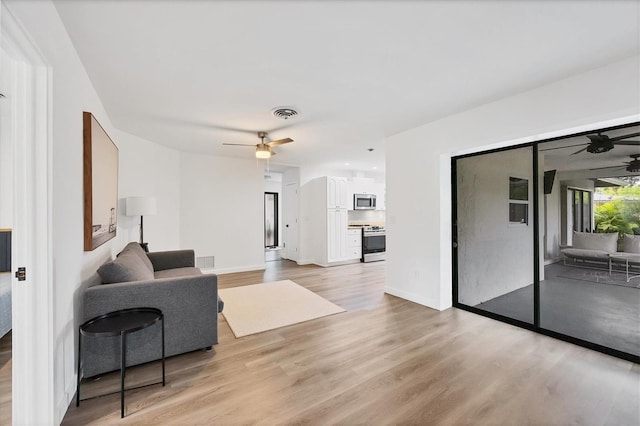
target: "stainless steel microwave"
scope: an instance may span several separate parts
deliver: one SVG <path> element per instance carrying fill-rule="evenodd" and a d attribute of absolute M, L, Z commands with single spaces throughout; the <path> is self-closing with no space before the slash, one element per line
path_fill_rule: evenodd
<path fill-rule="evenodd" d="M 372 194 L 354 194 L 354 210 L 376 210 L 376 195 Z"/>

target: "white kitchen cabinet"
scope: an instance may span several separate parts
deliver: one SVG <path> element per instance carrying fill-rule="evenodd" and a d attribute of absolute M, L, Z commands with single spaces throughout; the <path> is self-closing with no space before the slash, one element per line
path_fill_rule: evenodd
<path fill-rule="evenodd" d="M 347 182 L 346 178 L 338 177 L 325 177 L 326 181 L 327 195 L 327 208 L 344 209 L 348 208 Z"/>
<path fill-rule="evenodd" d="M 362 256 L 362 238 L 361 229 L 349 229 L 347 232 L 347 258 L 351 260 L 356 259 L 360 259 Z"/>
<path fill-rule="evenodd" d="M 348 213 L 347 178 L 326 176 L 314 179 L 305 185 L 305 197 L 308 201 L 309 215 L 308 225 L 309 233 L 312 237 L 314 242 L 312 249 L 310 249 L 312 262 L 324 266 L 341 263 L 355 259 L 348 253 Z"/>
<path fill-rule="evenodd" d="M 353 180 L 348 182 L 348 189 L 347 193 L 348 203 L 348 209 L 353 211 L 353 198 L 354 194 L 371 194 L 376 195 L 376 210 L 385 210 L 385 183 L 380 183 L 371 178 L 353 178 Z"/>
<path fill-rule="evenodd" d="M 347 232 L 348 222 L 347 211 L 342 209 L 329 209 L 327 212 L 327 237 L 328 245 L 327 259 L 328 263 L 342 261 L 347 259 Z"/>

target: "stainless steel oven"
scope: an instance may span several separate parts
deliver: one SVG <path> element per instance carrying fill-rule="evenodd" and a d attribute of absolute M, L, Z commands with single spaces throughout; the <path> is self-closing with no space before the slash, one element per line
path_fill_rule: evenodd
<path fill-rule="evenodd" d="M 364 227 L 362 234 L 362 262 L 369 262 L 385 260 L 386 256 L 386 235 L 384 227 L 374 226 Z"/>

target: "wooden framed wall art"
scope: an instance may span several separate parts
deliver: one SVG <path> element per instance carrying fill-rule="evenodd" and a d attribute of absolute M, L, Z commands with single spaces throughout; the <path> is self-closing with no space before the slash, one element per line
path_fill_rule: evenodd
<path fill-rule="evenodd" d="M 117 147 L 93 115 L 88 112 L 83 112 L 83 126 L 84 210 L 84 251 L 91 251 L 116 236 L 118 207 L 118 170 L 119 152 Z"/>

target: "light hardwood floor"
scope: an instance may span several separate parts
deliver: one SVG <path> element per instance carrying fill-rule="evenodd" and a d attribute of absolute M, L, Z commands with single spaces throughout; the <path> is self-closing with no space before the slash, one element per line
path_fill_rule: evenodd
<path fill-rule="evenodd" d="M 118 393 L 82 402 L 79 409 L 72 403 L 62 423 L 68 425 L 103 424 L 167 424 L 171 425 L 222 424 L 501 424 L 601 424 L 640 425 L 640 366 L 457 309 L 439 312 L 383 293 L 385 262 L 332 267 L 298 266 L 288 261 L 268 262 L 268 270 L 219 276 L 220 289 L 289 278 L 348 310 L 344 313 L 238 339 L 234 337 L 221 315 L 219 325 L 220 343 L 209 353 L 198 351 L 170 358 L 167 363 L 167 386 L 154 385 L 126 393 L 127 418 L 120 420 Z M 128 369 L 127 381 L 130 386 L 157 381 L 160 373 L 159 362 Z M 119 389 L 119 374 L 104 375 L 99 381 L 83 384 L 84 396 Z"/>

